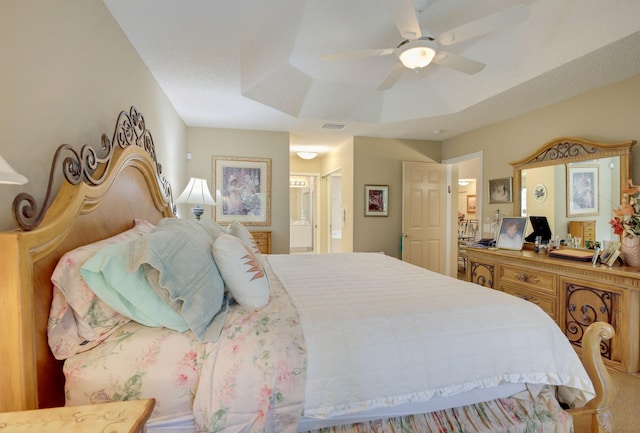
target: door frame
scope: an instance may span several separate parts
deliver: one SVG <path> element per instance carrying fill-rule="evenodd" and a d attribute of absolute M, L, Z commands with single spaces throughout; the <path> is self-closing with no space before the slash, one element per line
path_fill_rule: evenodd
<path fill-rule="evenodd" d="M 318 234 L 321 220 L 321 195 L 320 193 L 321 187 L 320 183 L 321 179 L 320 173 L 314 172 L 290 172 L 290 176 L 306 176 L 314 179 L 313 206 L 313 253 L 320 253 L 319 236 Z"/>
<path fill-rule="evenodd" d="M 448 186 L 447 202 L 446 206 L 447 210 L 447 225 L 446 232 L 450 234 L 445 241 L 446 267 L 453 275 L 457 275 L 457 252 L 458 246 L 457 231 L 458 191 L 458 172 L 456 164 L 466 161 L 477 159 L 479 160 L 478 178 L 476 180 L 476 194 L 477 212 L 480 222 L 480 228 L 484 233 L 482 212 L 483 196 L 483 151 L 481 150 L 476 152 L 448 159 L 443 160 L 441 164 L 446 164 L 447 168 L 447 180 Z"/>

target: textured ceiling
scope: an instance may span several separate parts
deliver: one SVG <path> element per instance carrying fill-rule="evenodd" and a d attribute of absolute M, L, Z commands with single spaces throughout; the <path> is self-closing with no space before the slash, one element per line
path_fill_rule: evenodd
<path fill-rule="evenodd" d="M 103 0 L 107 7 L 188 126 L 291 131 L 295 145 L 333 145 L 351 136 L 370 136 L 440 140 L 536 109 L 640 73 L 640 0 L 606 2 L 599 0 L 415 0 L 414 5 L 422 31 L 436 36 L 444 31 L 515 5 L 526 4 L 531 12 L 527 20 L 486 35 L 447 47 L 447 51 L 485 63 L 487 67 L 473 76 L 433 64 L 419 72 L 405 70 L 394 87 L 383 92 L 376 89 L 397 61 L 396 55 L 323 62 L 321 54 L 377 48 L 394 48 L 403 40 L 389 15 L 388 0 L 276 0 L 270 1 L 204 0 Z M 320 126 L 326 123 L 347 125 L 342 131 L 325 131 Z"/>

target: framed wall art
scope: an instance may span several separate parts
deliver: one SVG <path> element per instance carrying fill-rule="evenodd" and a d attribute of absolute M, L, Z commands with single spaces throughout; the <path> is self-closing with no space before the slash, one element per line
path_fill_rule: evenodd
<path fill-rule="evenodd" d="M 476 203 L 476 195 L 467 195 L 467 213 L 476 213 L 476 208 L 477 210 Z"/>
<path fill-rule="evenodd" d="M 489 203 L 512 203 L 512 177 L 507 177 L 505 178 L 495 179 L 489 180 Z"/>
<path fill-rule="evenodd" d="M 389 196 L 388 198 L 389 190 L 388 185 L 365 185 L 365 216 L 388 216 Z"/>
<path fill-rule="evenodd" d="M 533 192 L 533 196 L 536 201 L 539 202 L 544 202 L 546 199 L 548 194 L 547 193 L 547 187 L 542 184 L 537 184 L 534 188 Z"/>
<path fill-rule="evenodd" d="M 567 217 L 586 216 L 599 214 L 599 204 L 598 199 L 599 195 L 598 186 L 598 165 L 586 164 L 570 164 L 566 166 L 567 168 Z"/>
<path fill-rule="evenodd" d="M 215 192 L 216 207 L 213 213 L 215 221 L 222 223 L 237 221 L 245 225 L 270 225 L 271 209 L 271 159 L 267 158 L 219 157 L 214 157 L 213 164 L 213 188 Z"/>

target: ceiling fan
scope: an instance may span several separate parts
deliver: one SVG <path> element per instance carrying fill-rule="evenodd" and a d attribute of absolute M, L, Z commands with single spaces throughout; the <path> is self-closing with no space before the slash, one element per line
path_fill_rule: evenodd
<path fill-rule="evenodd" d="M 448 46 L 492 32 L 527 19 L 529 14 L 529 9 L 524 5 L 514 6 L 446 31 L 436 37 L 426 34 L 421 31 L 416 12 L 413 8 L 413 0 L 387 0 L 393 20 L 404 40 L 395 48 L 373 49 L 351 52 L 325 54 L 321 58 L 327 61 L 339 60 L 364 57 L 383 56 L 394 54 L 398 57 L 398 62 L 378 87 L 378 90 L 386 90 L 392 87 L 405 69 L 419 70 L 433 63 L 471 75 L 477 73 L 483 69 L 486 64 L 439 49 L 439 46 Z"/>

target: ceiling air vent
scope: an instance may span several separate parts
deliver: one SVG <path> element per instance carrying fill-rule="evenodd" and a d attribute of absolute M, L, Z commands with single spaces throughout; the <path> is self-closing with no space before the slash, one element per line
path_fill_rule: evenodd
<path fill-rule="evenodd" d="M 326 123 L 321 126 L 321 129 L 336 130 L 341 130 L 345 128 L 345 125 L 343 124 L 336 124 L 330 123 Z"/>

